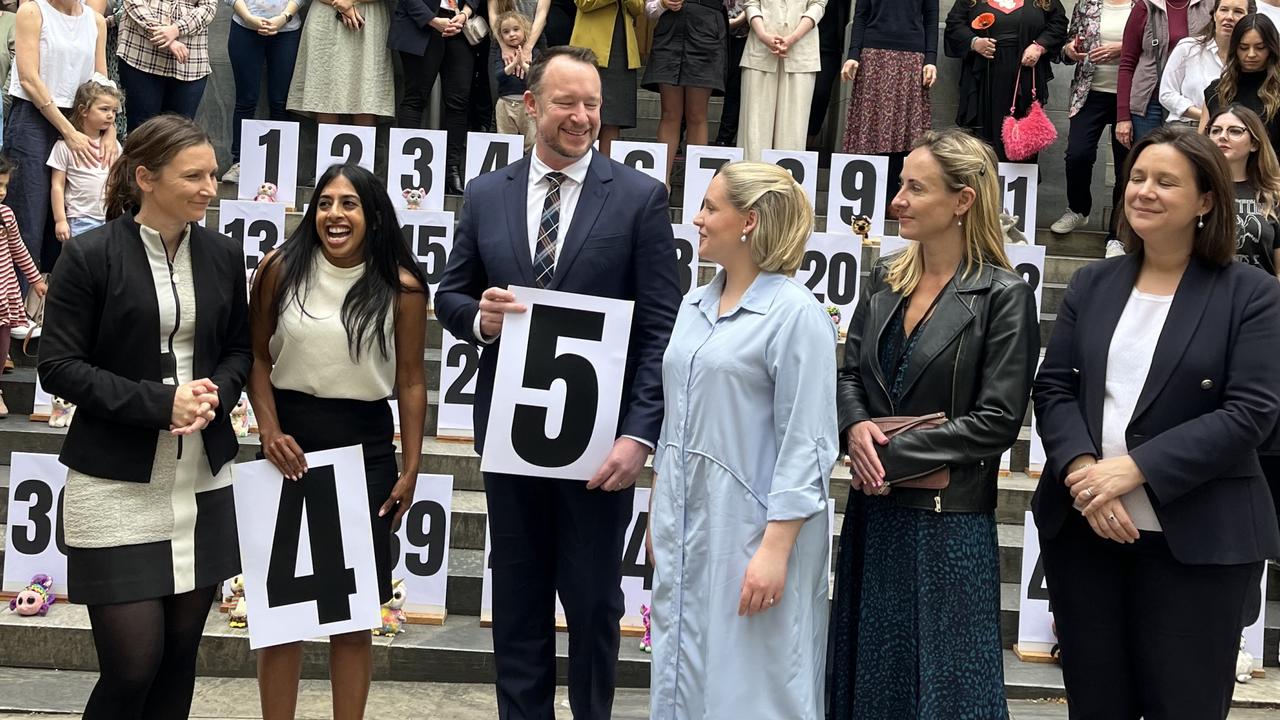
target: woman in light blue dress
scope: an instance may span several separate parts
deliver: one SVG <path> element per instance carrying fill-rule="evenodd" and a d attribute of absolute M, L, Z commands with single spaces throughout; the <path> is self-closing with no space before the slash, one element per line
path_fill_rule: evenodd
<path fill-rule="evenodd" d="M 657 449 L 649 531 L 655 568 L 653 581 L 651 715 L 654 719 L 767 718 L 816 718 L 822 715 L 827 623 L 829 546 L 828 481 L 838 450 L 835 390 L 835 329 L 829 315 L 806 288 L 790 279 L 800 264 L 813 224 L 813 212 L 801 188 L 784 169 L 760 163 L 733 163 L 713 179 L 697 217 L 700 256 L 724 268 L 709 285 L 691 292 L 682 304 L 663 362 L 665 418 Z"/>

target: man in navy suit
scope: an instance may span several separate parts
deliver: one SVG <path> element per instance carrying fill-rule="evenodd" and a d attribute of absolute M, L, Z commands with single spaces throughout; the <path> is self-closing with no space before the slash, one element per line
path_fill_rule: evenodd
<path fill-rule="evenodd" d="M 579 720 L 609 718 L 612 708 L 623 601 L 620 585 L 624 535 L 631 516 L 634 482 L 657 441 L 663 414 L 661 364 L 680 300 L 666 188 L 660 183 L 592 150 L 600 127 L 601 84 L 592 51 L 561 46 L 544 52 L 528 71 L 525 103 L 538 128 L 533 154 L 501 170 L 475 178 L 466 189 L 454 247 L 436 298 L 436 315 L 452 334 L 487 346 L 481 356 L 474 405 L 476 448 L 482 455 L 504 315 L 526 311 L 506 288 L 515 285 L 629 300 L 635 303 L 615 445 L 590 482 L 484 474 L 490 526 L 493 591 L 493 627 L 499 715 L 503 720 L 554 720 L 555 671 L 554 601 L 558 590 L 569 626 L 569 694 L 573 716 Z"/>

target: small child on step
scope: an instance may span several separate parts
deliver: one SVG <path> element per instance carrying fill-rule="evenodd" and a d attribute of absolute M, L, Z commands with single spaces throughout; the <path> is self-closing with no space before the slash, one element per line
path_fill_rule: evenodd
<path fill-rule="evenodd" d="M 495 61 L 495 74 L 497 78 L 499 99 L 495 111 L 496 126 L 499 133 L 523 135 L 524 140 L 524 152 L 529 152 L 533 146 L 535 135 L 535 122 L 526 111 L 523 97 L 526 87 L 524 76 L 529 66 L 522 61 L 523 54 L 516 51 L 514 60 L 509 64 L 505 64 L 500 53 Z M 524 15 L 515 11 L 500 13 L 496 21 L 497 38 L 509 50 L 520 50 L 524 45 L 531 31 L 531 21 Z"/>
<path fill-rule="evenodd" d="M 27 327 L 29 321 L 15 268 L 20 268 L 31 287 L 31 291 L 43 298 L 48 287 L 24 244 L 13 212 L 8 206 L 0 204 L 0 358 L 8 359 L 11 339 L 11 329 L 16 326 Z M 6 158 L 0 155 L 0 203 L 4 201 L 14 165 Z M 8 416 L 8 409 L 0 392 L 0 417 Z"/>
<path fill-rule="evenodd" d="M 86 165 L 77 160 L 63 140 L 57 140 L 46 163 L 52 169 L 51 206 L 55 222 L 55 236 L 62 242 L 105 224 L 104 193 L 109 167 L 100 165 Z M 113 82 L 98 74 L 78 87 L 73 103 L 71 122 L 76 129 L 88 136 L 94 148 L 100 148 L 103 137 L 109 132 L 116 132 L 115 120 L 124 98 Z"/>

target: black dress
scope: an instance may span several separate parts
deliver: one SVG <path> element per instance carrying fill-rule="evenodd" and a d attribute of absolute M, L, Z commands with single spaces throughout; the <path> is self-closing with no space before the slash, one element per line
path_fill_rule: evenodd
<path fill-rule="evenodd" d="M 659 17 L 653 32 L 653 41 L 642 83 L 644 89 L 658 93 L 661 85 L 709 88 L 719 95 L 724 89 L 727 69 L 728 39 L 728 21 L 725 9 L 719 0 L 687 0 L 680 11 L 666 11 Z"/>
<path fill-rule="evenodd" d="M 1018 118 L 1025 114 L 1032 100 L 1032 80 L 1033 74 L 1036 97 L 1043 107 L 1048 105 L 1048 85 L 1053 76 L 1050 59 L 1058 56 L 1066 40 L 1068 21 L 1060 0 L 1047 0 L 1048 9 L 1042 9 L 1036 0 L 1021 0 L 1021 5 L 1008 12 L 986 1 L 956 0 L 946 19 L 945 50 L 948 56 L 962 59 L 956 124 L 971 130 L 992 145 L 1000 161 L 1008 161 L 1001 137 L 1001 128 L 1012 104 L 1015 84 L 1020 84 L 1015 113 Z M 995 59 L 988 60 L 971 51 L 970 46 L 976 36 L 996 39 Z M 1045 50 L 1033 71 L 1021 65 L 1022 54 L 1034 41 Z M 973 20 L 985 12 L 995 16 L 995 24 L 981 32 L 972 27 Z M 1036 162 L 1034 157 L 1025 162 Z"/>

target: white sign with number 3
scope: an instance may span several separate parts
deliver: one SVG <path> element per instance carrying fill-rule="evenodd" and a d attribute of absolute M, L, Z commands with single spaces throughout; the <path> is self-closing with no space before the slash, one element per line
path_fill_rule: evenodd
<path fill-rule="evenodd" d="M 14 452 L 11 457 L 2 588 L 4 592 L 17 592 L 30 583 L 35 574 L 49 575 L 54 581 L 53 592 L 61 596 L 67 593 L 67 560 L 61 526 L 61 511 L 67 468 L 60 463 L 56 455 Z"/>
<path fill-rule="evenodd" d="M 299 151 L 299 124 L 295 122 L 277 121 L 243 120 L 242 125 L 241 158 L 237 198 L 244 200 L 254 200 L 261 185 L 269 182 L 276 186 L 276 201 L 287 206 L 292 206 L 296 203 L 298 157 Z"/>
<path fill-rule="evenodd" d="M 362 448 L 358 445 L 306 454 L 307 471 L 299 481 L 287 480 L 268 460 L 237 464 L 233 486 L 239 542 L 248 610 L 251 649 L 378 627 L 382 624 Z"/>
<path fill-rule="evenodd" d="M 633 308 L 631 301 L 512 286 L 515 301 L 529 308 L 526 313 L 509 313 L 504 320 L 481 469 L 485 472 L 588 481 L 605 461 L 616 439 Z"/>
<path fill-rule="evenodd" d="M 453 481 L 452 475 L 419 474 L 412 503 L 404 515 L 399 528 L 392 536 L 392 559 L 396 564 L 391 577 L 403 579 L 407 595 L 405 612 L 432 613 L 442 612 L 446 606 Z"/>
<path fill-rule="evenodd" d="M 447 132 L 440 130 L 391 128 L 389 136 L 389 152 L 387 178 L 387 190 L 395 206 L 399 209 L 408 209 L 409 199 L 406 194 L 421 190 L 419 209 L 441 211 L 444 207 L 444 167 L 447 142 Z"/>
<path fill-rule="evenodd" d="M 220 204 L 218 218 L 218 231 L 234 240 L 243 247 L 246 271 L 254 271 L 267 253 L 280 246 L 285 238 L 285 207 L 278 203 L 223 200 Z"/>

